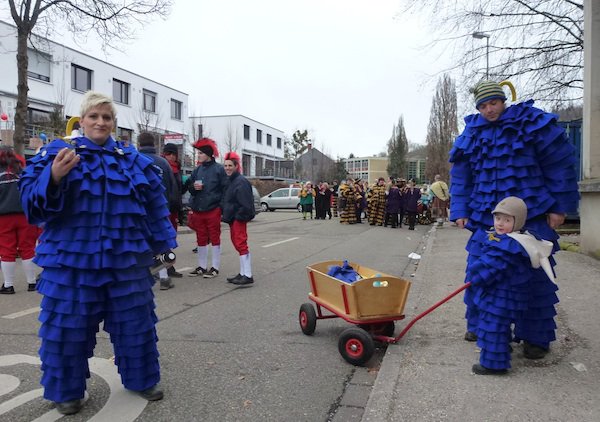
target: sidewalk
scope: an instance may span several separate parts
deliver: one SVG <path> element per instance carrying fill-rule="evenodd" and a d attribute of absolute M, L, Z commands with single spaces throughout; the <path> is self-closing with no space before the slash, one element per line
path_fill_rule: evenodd
<path fill-rule="evenodd" d="M 462 293 L 417 322 L 397 344 L 389 345 L 363 415 L 363 421 L 582 421 L 600 421 L 600 402 L 597 395 L 600 390 L 600 262 L 582 254 L 562 251 L 557 254 L 557 269 L 560 303 L 557 307 L 557 338 L 546 358 L 538 361 L 527 360 L 523 356 L 521 345 L 514 345 L 512 368 L 507 376 L 479 376 L 471 373 L 471 365 L 478 362 L 478 350 L 475 344 L 464 341 L 465 325 Z M 442 228 L 433 228 L 427 241 L 422 260 L 412 284 L 405 310 L 406 320 L 397 322 L 396 334 L 415 316 L 446 296 L 463 283 L 466 254 L 463 250 L 470 232 L 446 225 Z"/>

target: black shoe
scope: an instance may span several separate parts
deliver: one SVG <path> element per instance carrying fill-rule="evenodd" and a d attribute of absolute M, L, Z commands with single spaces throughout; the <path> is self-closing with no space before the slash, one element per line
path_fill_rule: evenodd
<path fill-rule="evenodd" d="M 15 294 L 14 286 L 6 287 L 3 284 L 2 287 L 0 289 L 0 294 Z"/>
<path fill-rule="evenodd" d="M 178 278 L 182 278 L 183 276 L 184 275 L 178 272 L 177 272 L 175 268 L 171 266 L 167 270 L 168 275 L 171 277 Z"/>
<path fill-rule="evenodd" d="M 241 286 L 245 286 L 250 285 L 254 283 L 254 281 L 253 277 L 241 276 L 241 278 L 237 280 L 232 281 L 233 284 Z"/>
<path fill-rule="evenodd" d="M 64 415 L 69 415 L 78 413 L 82 409 L 83 405 L 83 401 L 79 399 L 75 400 L 65 402 L 55 403 L 56 407 L 56 410 L 60 413 Z"/>
<path fill-rule="evenodd" d="M 196 254 L 198 251 L 198 247 L 196 247 L 192 249 L 192 252 Z"/>
<path fill-rule="evenodd" d="M 160 290 L 167 290 L 174 287 L 174 285 L 169 277 L 164 279 L 160 279 Z"/>
<path fill-rule="evenodd" d="M 204 272 L 204 273 L 202 276 L 205 278 L 212 278 L 216 277 L 219 273 L 219 271 L 213 267 L 211 267 L 210 270 Z"/>
<path fill-rule="evenodd" d="M 523 346 L 524 356 L 525 358 L 535 360 L 544 358 L 548 352 L 548 350 L 544 348 L 530 343 L 525 341 Z"/>
<path fill-rule="evenodd" d="M 235 281 L 236 280 L 241 279 L 239 278 L 243 277 L 242 275 L 238 273 L 237 275 L 233 277 L 229 277 L 227 278 L 227 282 L 231 283 Z"/>
<path fill-rule="evenodd" d="M 507 374 L 508 371 L 505 369 L 493 369 L 487 368 L 479 364 L 474 364 L 472 367 L 472 371 L 474 374 L 481 375 L 503 375 Z"/>
<path fill-rule="evenodd" d="M 468 331 L 465 333 L 464 340 L 471 342 L 473 342 L 477 341 L 477 336 L 475 333 Z"/>
<path fill-rule="evenodd" d="M 141 391 L 139 391 L 135 392 L 145 399 L 149 401 L 155 401 L 160 400 L 164 397 L 164 393 L 163 392 L 158 385 L 159 384 L 157 384 L 152 387 L 148 389 Z"/>
<path fill-rule="evenodd" d="M 28 284 L 28 288 L 27 290 L 31 292 L 32 291 L 36 291 L 37 283 L 30 283 Z"/>
<path fill-rule="evenodd" d="M 206 271 L 207 270 L 203 268 L 199 266 L 192 271 L 187 275 L 191 277 L 196 276 L 202 276 Z"/>

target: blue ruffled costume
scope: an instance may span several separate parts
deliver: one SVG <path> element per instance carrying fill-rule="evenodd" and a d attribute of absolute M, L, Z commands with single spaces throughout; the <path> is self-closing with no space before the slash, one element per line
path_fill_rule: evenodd
<path fill-rule="evenodd" d="M 451 171 L 451 220 L 469 218 L 467 228 L 473 232 L 466 248 L 469 253 L 466 266 L 471 266 L 479 259 L 486 230 L 493 225 L 492 211 L 500 200 L 508 196 L 517 196 L 525 201 L 528 211 L 525 227 L 542 238 L 553 242 L 558 251 L 557 234 L 546 222 L 546 213 L 566 213 L 576 211 L 579 199 L 575 169 L 575 152 L 573 146 L 569 144 L 564 131 L 556 122 L 557 116 L 543 111 L 533 106 L 534 101 L 530 100 L 507 108 L 497 121 L 491 123 L 478 113 L 465 117 L 466 128 L 456 140 L 450 153 Z M 515 337 L 547 349 L 555 337 L 554 306 L 558 301 L 556 287 L 543 272 L 536 272 L 530 283 L 530 295 L 527 312 L 515 323 Z M 470 288 L 465 293 L 467 330 L 475 332 L 478 323 L 479 313 Z M 555 263 L 551 256 L 550 261 L 554 267 Z"/>
<path fill-rule="evenodd" d="M 471 261 L 466 270 L 467 278 L 472 284 L 468 289 L 471 293 L 472 300 L 479 312 L 477 326 L 474 331 L 477 335 L 477 344 L 481 348 L 480 359 L 480 364 L 486 368 L 498 370 L 509 369 L 511 357 L 509 344 L 512 340 L 511 325 L 515 320 L 522 319 L 525 312 L 528 308 L 530 282 L 541 270 L 532 268 L 529 256 L 520 243 L 506 235 L 499 235 L 494 232 L 487 232 L 485 239 L 481 239 L 481 254 L 476 261 Z"/>
<path fill-rule="evenodd" d="M 92 357 L 100 322 L 104 320 L 104 330 L 108 332 L 114 347 L 115 361 L 125 388 L 135 391 L 143 391 L 157 384 L 160 379 L 155 325 L 157 320 L 152 289 L 154 280 L 149 271 L 154 255 L 176 247 L 176 234 L 168 218 L 169 214 L 160 179 L 148 158 L 110 138 L 101 147 L 84 137 L 78 137 L 69 144 L 61 140 L 54 140 L 29 161 L 20 180 L 23 207 L 31 224 L 44 224 L 44 230 L 37 248 L 35 262 L 43 268 L 37 290 L 43 294 L 40 317 L 41 347 L 39 351 L 42 362 L 44 397 L 55 402 L 63 402 L 83 398 L 89 376 L 88 358 Z M 65 147 L 76 149 L 81 158 L 80 163 L 63 178 L 58 186 L 53 185 L 51 178 L 51 165 L 58 152 Z"/>

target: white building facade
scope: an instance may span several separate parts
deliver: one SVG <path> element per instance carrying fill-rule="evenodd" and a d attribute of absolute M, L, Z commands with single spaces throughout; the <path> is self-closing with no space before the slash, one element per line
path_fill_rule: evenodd
<path fill-rule="evenodd" d="M 279 163 L 284 159 L 284 149 L 285 135 L 283 131 L 254 120 L 242 115 L 220 115 L 218 116 L 204 116 L 190 117 L 193 127 L 194 134 L 196 139 L 203 137 L 211 138 L 217 143 L 219 151 L 222 157 L 227 151 L 235 151 L 241 156 L 244 175 L 251 177 L 268 177 L 280 175 Z"/>
<path fill-rule="evenodd" d="M 29 62 L 28 71 L 28 100 L 27 133 L 30 139 L 30 145 L 25 145 L 26 150 L 31 150 L 42 132 L 49 132 L 48 123 L 51 113 L 58 108 L 65 117 L 78 116 L 80 103 L 85 92 L 91 89 L 112 96 L 117 110 L 115 134 L 118 139 L 134 141 L 142 130 L 156 133 L 162 144 L 162 135 L 171 134 L 170 140 L 181 145 L 182 150 L 187 151 L 189 165 L 194 165 L 187 134 L 190 128 L 188 117 L 188 94 L 172 88 L 60 44 L 44 39 L 36 40 L 36 48 L 30 47 L 28 51 Z M 3 116 L 0 126 L 4 143 L 11 143 L 17 97 L 17 63 L 16 58 L 17 42 L 16 29 L 13 25 L 0 21 L 0 67 L 2 74 L 0 81 L 0 112 Z M 47 137 L 62 135 L 59 133 L 48 133 Z"/>

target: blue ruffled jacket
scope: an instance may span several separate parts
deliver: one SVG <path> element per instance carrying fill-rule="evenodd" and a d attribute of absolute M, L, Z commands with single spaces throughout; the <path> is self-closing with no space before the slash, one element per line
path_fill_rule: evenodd
<path fill-rule="evenodd" d="M 557 116 L 533 107 L 533 100 L 509 106 L 496 122 L 490 122 L 478 113 L 465 117 L 466 128 L 456 140 L 450 153 L 451 171 L 451 221 L 468 217 L 470 229 L 488 228 L 494 225 L 491 212 L 499 201 L 508 196 L 516 196 L 524 200 L 528 209 L 528 222 L 549 212 L 564 213 L 576 211 L 579 199 L 575 166 L 575 148 L 568 142 L 563 128 L 556 123 Z"/>
<path fill-rule="evenodd" d="M 20 184 L 22 206 L 30 223 L 44 226 L 34 261 L 51 275 L 53 269 L 59 271 L 66 268 L 78 271 L 79 283 L 97 287 L 118 277 L 127 277 L 128 272 L 137 272 L 153 264 L 153 255 L 165 252 L 176 247 L 176 234 L 168 218 L 169 213 L 160 176 L 149 158 L 111 138 L 101 147 L 84 137 L 77 137 L 69 144 L 62 140 L 55 140 L 46 146 L 30 160 L 21 177 Z M 63 178 L 58 186 L 53 185 L 51 178 L 51 165 L 59 151 L 66 147 L 76 149 L 81 158 L 80 163 Z M 118 272 L 106 270 L 123 270 Z"/>

